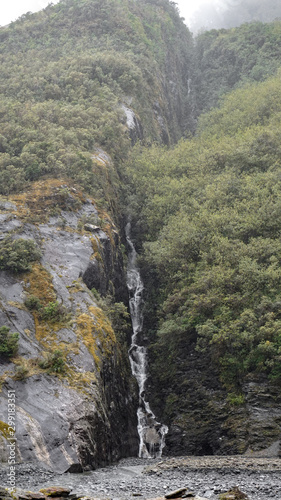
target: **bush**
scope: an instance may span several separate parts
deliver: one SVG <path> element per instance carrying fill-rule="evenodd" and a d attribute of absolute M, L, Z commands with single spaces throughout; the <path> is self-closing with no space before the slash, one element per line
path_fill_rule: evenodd
<path fill-rule="evenodd" d="M 1 328 L 0 326 L 0 355 L 2 355 L 5 357 L 9 358 L 16 354 L 18 347 L 19 333 L 10 333 L 10 329 L 6 326 L 2 326 Z"/>
<path fill-rule="evenodd" d="M 49 302 L 49 304 L 45 307 L 40 310 L 40 316 L 43 320 L 48 321 L 53 321 L 58 320 L 64 317 L 66 313 L 64 307 L 57 302 L 59 301 L 54 301 L 56 302 Z"/>
<path fill-rule="evenodd" d="M 0 243 L 0 270 L 9 270 L 15 272 L 23 272 L 30 271 L 31 269 L 30 263 L 40 259 L 41 253 L 36 244 L 34 240 L 28 239 L 23 239 L 21 238 L 13 240 L 10 236 L 5 238 Z"/>
<path fill-rule="evenodd" d="M 21 364 L 16 367 L 14 378 L 16 380 L 25 380 L 27 377 L 29 373 L 29 371 L 28 367 L 24 364 Z"/>
<path fill-rule="evenodd" d="M 64 373 L 65 371 L 65 362 L 63 358 L 63 354 L 60 350 L 56 350 L 52 353 L 48 353 L 45 358 L 39 362 L 39 366 L 43 369 L 47 369 L 49 373 Z"/>
<path fill-rule="evenodd" d="M 24 302 L 25 306 L 30 310 L 40 310 L 42 306 L 40 301 L 37 296 L 32 295 L 28 297 L 27 297 Z"/>

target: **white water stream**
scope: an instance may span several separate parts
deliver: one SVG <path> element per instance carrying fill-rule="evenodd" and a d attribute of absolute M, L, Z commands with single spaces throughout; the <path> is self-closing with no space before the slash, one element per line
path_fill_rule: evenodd
<path fill-rule="evenodd" d="M 129 354 L 132 372 L 137 380 L 139 388 L 139 407 L 137 412 L 138 420 L 138 431 L 140 440 L 139 451 L 139 457 L 146 458 L 161 457 L 163 449 L 165 445 L 165 437 L 168 431 L 168 427 L 157 422 L 156 418 L 151 409 L 149 404 L 145 399 L 145 385 L 147 378 L 147 355 L 145 346 L 139 345 L 143 324 L 143 316 L 142 311 L 144 286 L 137 265 L 137 253 L 130 237 L 131 226 L 129 222 L 126 227 L 126 236 L 129 249 L 128 260 L 127 283 L 129 294 L 129 305 L 133 330 L 132 341 Z"/>

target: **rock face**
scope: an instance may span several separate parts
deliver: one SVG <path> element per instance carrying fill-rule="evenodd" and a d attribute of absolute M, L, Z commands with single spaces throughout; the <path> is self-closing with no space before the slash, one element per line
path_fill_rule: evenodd
<path fill-rule="evenodd" d="M 192 340 L 189 344 L 184 345 L 176 360 L 177 372 L 173 382 L 164 386 L 153 364 L 153 359 L 151 355 L 150 364 L 153 370 L 149 385 L 150 394 L 149 399 L 152 404 L 152 408 L 163 422 L 169 426 L 169 432 L 166 438 L 166 446 L 164 453 L 170 455 L 220 455 L 245 454 L 249 456 L 264 457 L 275 457 L 280 456 L 280 440 L 281 400 L 279 386 L 269 385 L 265 377 L 261 376 L 257 379 L 249 379 L 241 389 L 241 394 L 228 394 L 225 388 L 221 384 L 217 371 L 205 355 L 195 350 L 195 344 Z"/>
<path fill-rule="evenodd" d="M 59 180 L 49 180 L 36 183 L 24 194 L 0 201 L 0 242 L 9 234 L 14 239 L 32 239 L 43 254 L 41 260 L 31 263 L 30 271 L 23 273 L 14 273 L 6 269 L 0 271 L 0 326 L 6 325 L 13 332 L 19 332 L 19 346 L 17 355 L 9 359 L 2 357 L 0 367 L 0 379 L 2 386 L 0 397 L 0 454 L 2 462 L 9 458 L 9 443 L 7 432 L 9 394 L 14 390 L 16 405 L 16 435 L 17 460 L 39 462 L 58 471 L 77 471 L 102 465 L 119 458 L 137 453 L 138 443 L 136 417 L 135 382 L 131 377 L 126 347 L 120 344 L 104 311 L 99 306 L 95 297 L 86 285 L 103 293 L 116 293 L 115 300 L 120 300 L 118 293 L 124 297 L 126 288 L 118 233 L 108 215 L 97 211 L 93 200 L 86 198 L 67 182 Z"/>

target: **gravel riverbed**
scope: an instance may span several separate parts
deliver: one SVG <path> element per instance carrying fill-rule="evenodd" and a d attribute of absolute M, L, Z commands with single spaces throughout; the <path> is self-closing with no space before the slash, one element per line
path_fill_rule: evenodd
<path fill-rule="evenodd" d="M 96 498 L 117 500 L 133 498 L 148 499 L 165 496 L 165 494 L 179 488 L 186 487 L 199 496 L 212 500 L 217 500 L 220 493 L 225 492 L 235 486 L 248 495 L 250 500 L 281 500 L 281 459 L 249 458 L 240 456 L 214 457 L 182 457 L 147 460 L 134 458 L 122 460 L 117 464 L 80 474 L 72 474 L 68 473 L 59 475 L 31 464 L 21 464 L 17 466 L 17 487 L 27 490 L 36 491 L 44 487 L 51 486 L 71 487 L 73 493 Z M 8 468 L 3 466 L 0 469 L 0 484 L 8 487 L 7 476 Z"/>

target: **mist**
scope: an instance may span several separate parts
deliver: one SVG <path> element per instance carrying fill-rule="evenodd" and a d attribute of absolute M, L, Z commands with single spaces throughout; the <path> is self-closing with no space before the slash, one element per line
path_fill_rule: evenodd
<path fill-rule="evenodd" d="M 181 13 L 185 18 L 187 24 L 193 33 L 213 29 L 228 28 L 240 26 L 241 24 L 255 21 L 268 22 L 272 21 L 277 18 L 281 19 L 281 4 L 280 0 L 205 0 L 190 2 L 186 3 L 186 0 L 178 0 L 178 6 Z"/>

